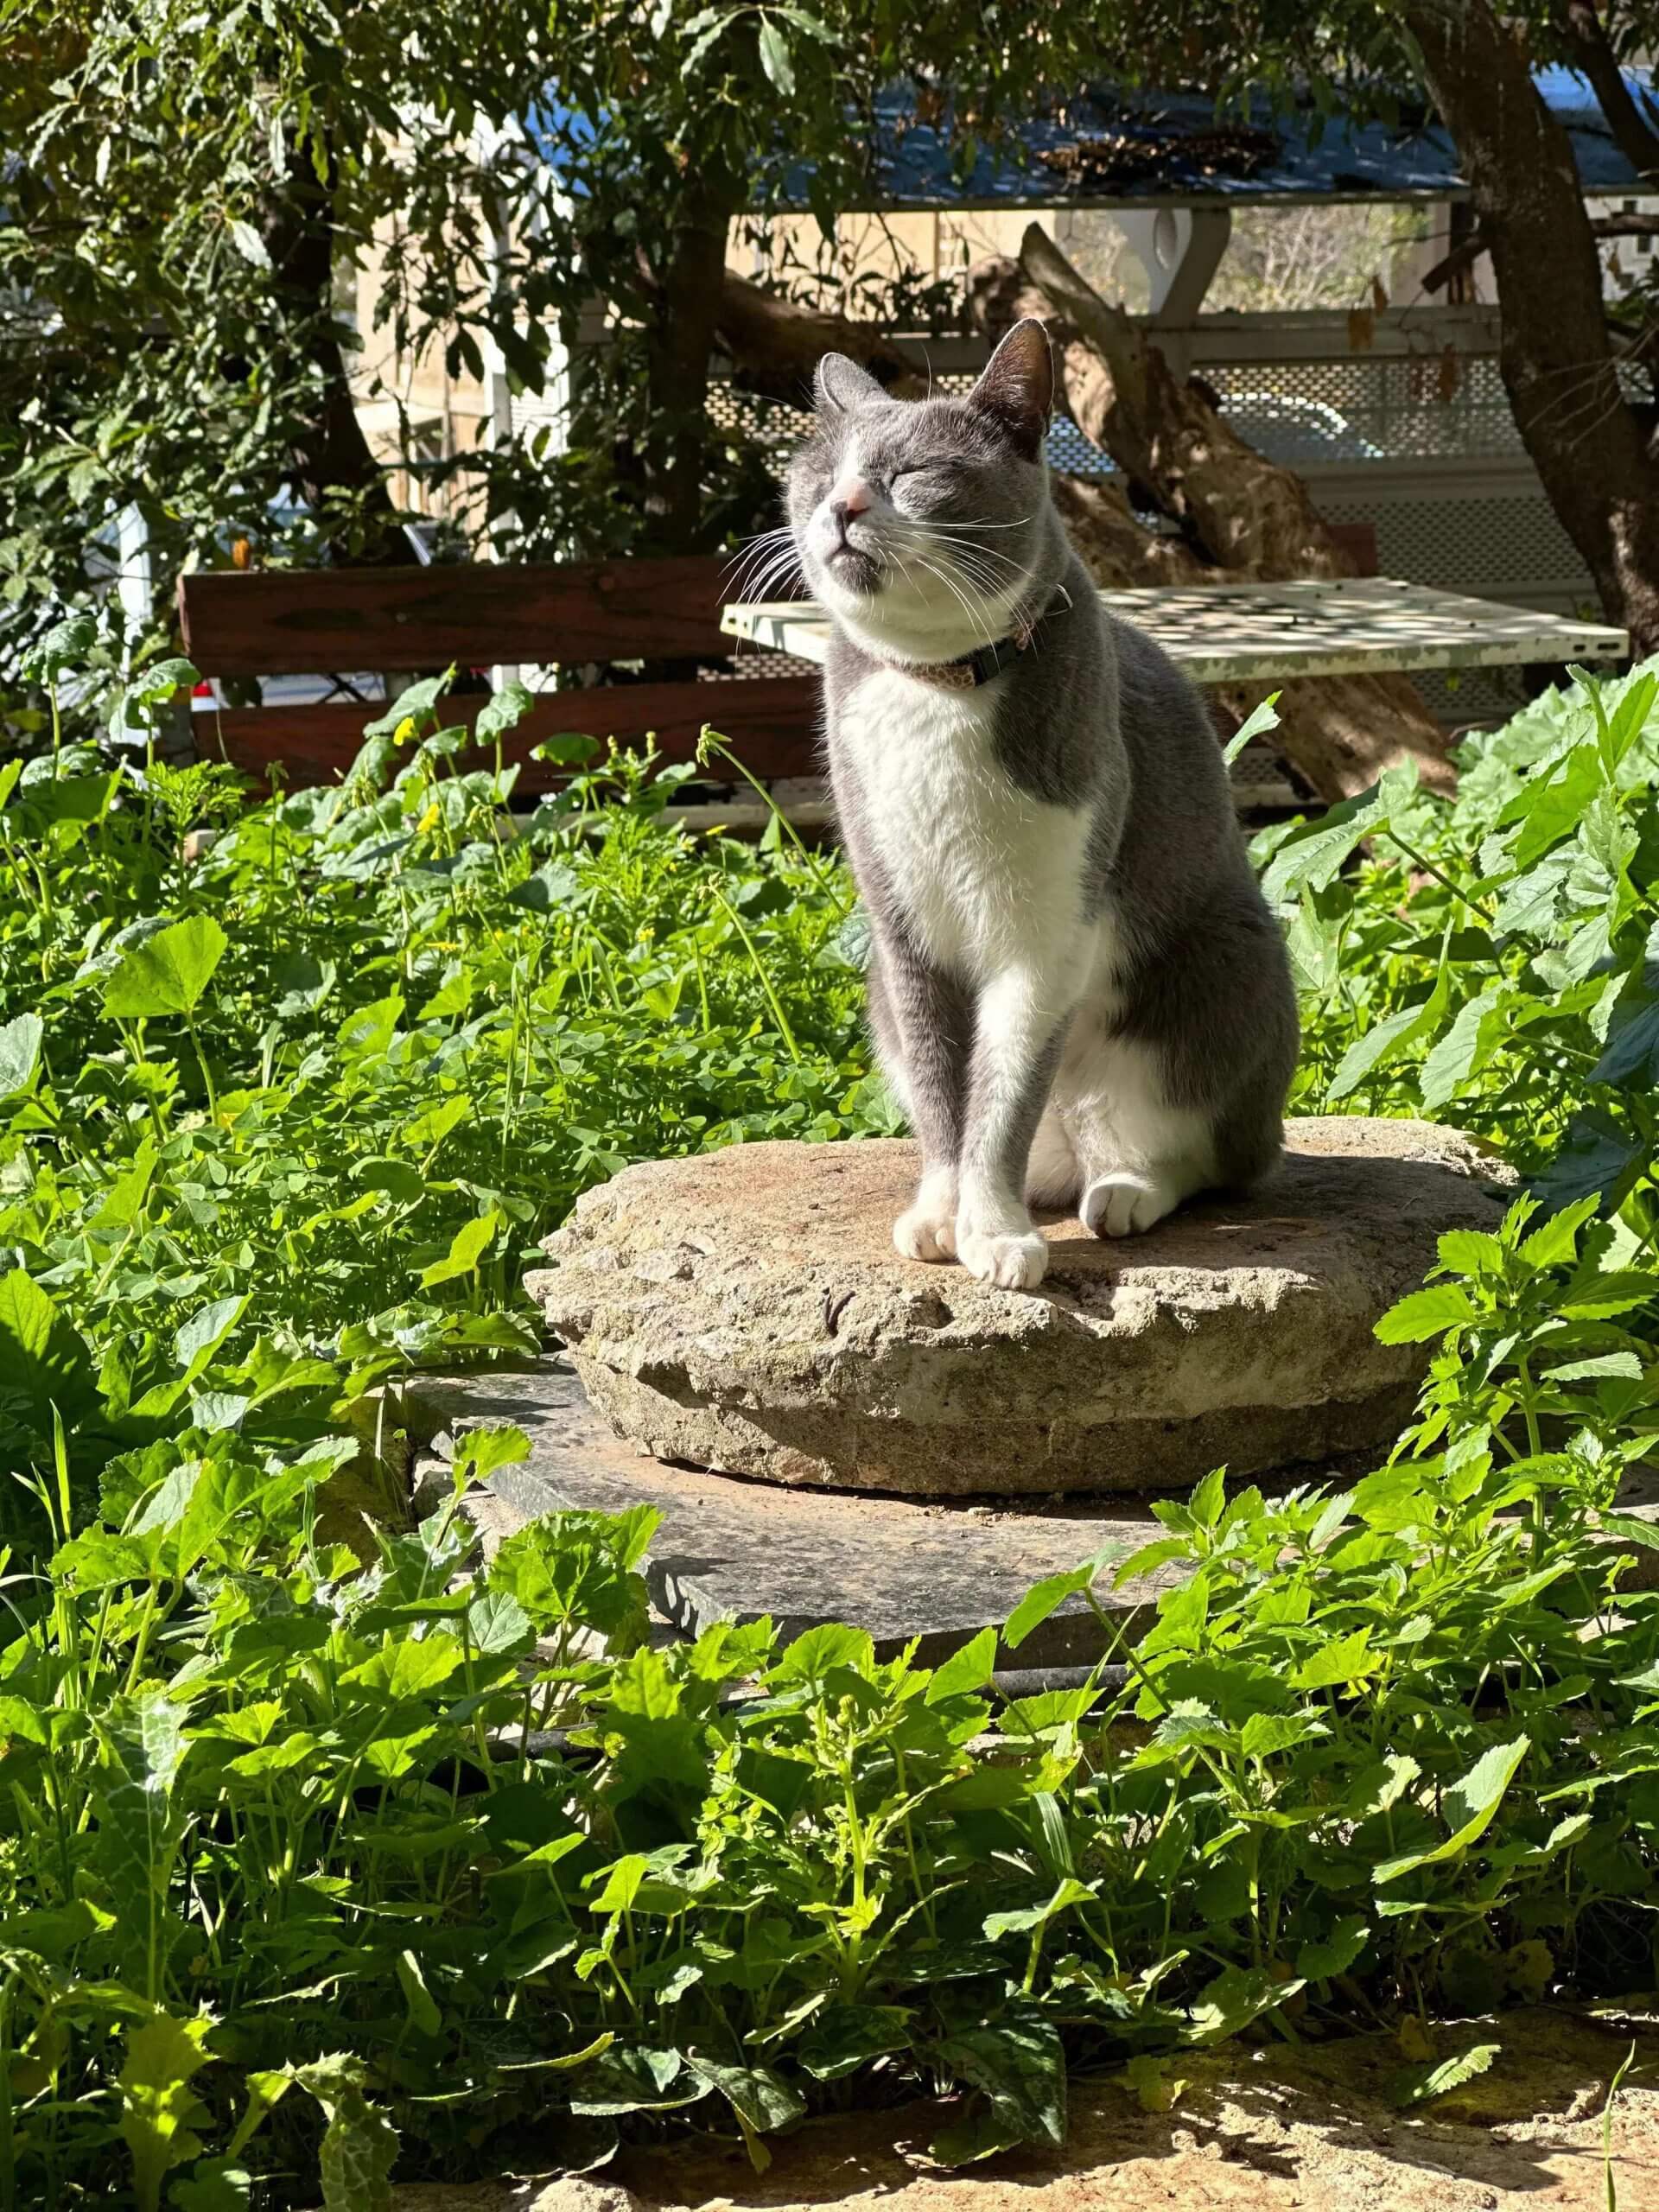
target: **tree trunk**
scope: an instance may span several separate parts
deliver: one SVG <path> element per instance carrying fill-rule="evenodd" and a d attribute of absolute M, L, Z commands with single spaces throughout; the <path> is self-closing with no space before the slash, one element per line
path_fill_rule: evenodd
<path fill-rule="evenodd" d="M 1521 436 L 1557 515 L 1592 572 L 1609 620 L 1629 627 L 1638 655 L 1659 650 L 1659 474 L 1644 430 L 1622 394 L 1605 311 L 1599 257 L 1567 135 L 1535 90 L 1526 55 L 1483 0 L 1406 0 L 1404 18 L 1418 44 L 1429 93 L 1454 139 L 1493 265 L 1502 311 L 1501 369 Z"/>
<path fill-rule="evenodd" d="M 334 308 L 334 234 L 331 193 L 316 176 L 310 146 L 296 144 L 289 151 L 285 189 L 265 225 L 264 239 L 284 301 L 306 357 L 317 371 L 321 392 L 316 412 L 296 437 L 293 457 L 296 483 L 340 565 L 409 565 L 416 558 L 389 496 L 385 469 L 371 450 L 358 416 Z"/>
<path fill-rule="evenodd" d="M 1241 440 L 1195 383 L 1178 384 L 1159 348 L 1130 317 L 1100 297 L 1034 223 L 1027 232 L 1019 262 L 988 261 L 969 272 L 969 301 L 981 324 L 994 331 L 1029 313 L 1045 319 L 1058 350 L 1065 407 L 1086 435 L 1103 447 L 1183 531 L 1179 547 L 1141 531 L 1149 550 L 1138 582 L 1268 581 L 1352 575 L 1352 561 L 1332 537 L 1299 479 Z M 1399 676 L 1294 681 L 1281 686 L 1275 745 L 1322 797 L 1335 799 L 1367 789 L 1388 766 L 1412 759 L 1426 785 L 1446 791 L 1454 783 L 1443 735 L 1409 682 Z M 1110 499 L 1059 493 L 1062 514 L 1092 573 L 1108 587 L 1129 582 L 1135 523 L 1122 493 L 1112 486 Z M 1219 686 L 1224 703 L 1242 713 L 1273 688 L 1270 684 Z"/>
<path fill-rule="evenodd" d="M 715 349 L 724 279 L 728 223 L 734 211 L 728 198 L 704 181 L 691 182 L 674 214 L 664 250 L 652 264 L 656 308 L 646 333 L 647 388 L 652 429 L 643 454 L 646 483 L 645 509 L 654 520 L 653 549 L 667 554 L 694 550 L 699 541 L 705 454 L 709 434 L 707 413 L 710 358 Z"/>
<path fill-rule="evenodd" d="M 881 327 L 807 308 L 727 272 L 721 292 L 716 321 L 719 341 L 733 362 L 742 388 L 796 405 L 810 404 L 814 369 L 823 354 L 836 351 L 860 361 L 897 397 L 919 397 L 926 391 L 926 380 L 890 343 Z"/>

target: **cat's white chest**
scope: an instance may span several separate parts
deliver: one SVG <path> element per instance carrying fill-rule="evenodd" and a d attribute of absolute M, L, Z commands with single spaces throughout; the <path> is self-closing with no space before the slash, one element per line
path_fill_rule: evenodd
<path fill-rule="evenodd" d="M 865 831 L 890 893 L 931 958 L 979 981 L 1033 959 L 1079 927 L 1089 821 L 1084 810 L 1043 803 L 1020 790 L 995 756 L 994 702 L 982 691 L 950 691 L 885 669 L 865 677 L 842 702 L 836 740 L 848 748 L 861 787 Z"/>

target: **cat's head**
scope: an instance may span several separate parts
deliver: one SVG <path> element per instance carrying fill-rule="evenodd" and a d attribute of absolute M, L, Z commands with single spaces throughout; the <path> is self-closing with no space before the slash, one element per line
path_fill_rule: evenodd
<path fill-rule="evenodd" d="M 892 399 L 869 373 L 845 356 L 830 353 L 820 363 L 817 376 L 817 428 L 792 462 L 787 487 L 790 524 L 810 591 L 861 641 L 917 659 L 956 653 L 1006 633 L 1012 609 L 1027 605 L 1051 543 L 1044 439 L 1053 403 L 1053 369 L 1043 324 L 1027 318 L 1005 335 L 971 392 L 910 402 Z"/>

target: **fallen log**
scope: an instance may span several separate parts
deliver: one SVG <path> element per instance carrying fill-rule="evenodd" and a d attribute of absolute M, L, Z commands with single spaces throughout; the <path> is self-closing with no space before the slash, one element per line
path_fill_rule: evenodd
<path fill-rule="evenodd" d="M 1351 575 L 1355 565 L 1316 510 L 1301 480 L 1239 437 L 1197 379 L 1179 380 L 1147 330 L 1096 292 L 1036 223 L 1027 228 L 1018 260 L 995 257 L 969 271 L 969 308 L 979 326 L 995 336 L 1026 314 L 1039 316 L 1050 328 L 1065 406 L 1085 435 L 1103 448 L 1179 530 L 1179 559 L 1168 539 L 1140 525 L 1120 492 L 1115 503 L 1056 492 L 1083 558 L 1103 584 L 1285 580 Z M 1323 798 L 1338 799 L 1369 787 L 1387 767 L 1414 760 L 1426 785 L 1448 791 L 1455 783 L 1444 735 L 1408 678 L 1381 676 L 1306 680 L 1282 685 L 1275 746 Z M 1245 711 L 1273 685 L 1223 686 L 1226 703 Z"/>

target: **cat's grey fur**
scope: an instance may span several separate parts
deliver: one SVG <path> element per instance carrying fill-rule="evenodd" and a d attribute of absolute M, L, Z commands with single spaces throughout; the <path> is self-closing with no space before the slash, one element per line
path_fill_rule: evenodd
<path fill-rule="evenodd" d="M 1216 736 L 1203 703 L 1160 647 L 1104 611 L 1049 499 L 1042 442 L 1052 402 L 1052 365 L 1043 326 L 1028 321 L 1009 332 L 971 395 L 900 403 L 845 357 L 827 356 L 817 374 L 819 425 L 790 471 L 789 521 L 808 582 L 834 626 L 826 672 L 827 737 L 833 790 L 844 840 L 873 928 L 869 1008 L 880 1058 L 920 1141 L 924 1167 L 915 1201 L 893 1228 L 898 1249 L 916 1259 L 957 1258 L 982 1278 L 1017 1288 L 1040 1281 L 1047 1255 L 1027 1204 L 1076 1206 L 1089 1229 L 1116 1236 L 1146 1228 L 1196 1191 L 1249 1186 L 1275 1161 L 1297 1045 L 1296 1008 L 1284 945 L 1249 872 Z M 1030 642 L 978 689 L 949 689 L 941 665 L 1033 626 Z"/>

